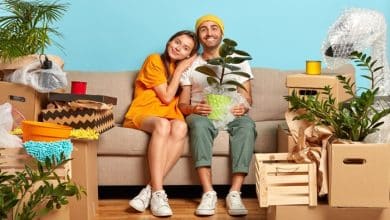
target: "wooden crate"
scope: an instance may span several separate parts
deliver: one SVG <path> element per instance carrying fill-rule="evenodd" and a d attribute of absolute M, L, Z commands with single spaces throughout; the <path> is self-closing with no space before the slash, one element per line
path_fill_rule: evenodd
<path fill-rule="evenodd" d="M 26 164 L 33 168 L 36 167 L 36 161 L 34 158 L 27 154 L 24 148 L 0 148 L 0 170 L 9 174 L 15 174 L 16 172 L 24 170 Z M 70 211 L 69 206 L 64 206 L 60 209 L 56 209 L 52 211 L 47 215 L 39 219 L 48 220 L 54 219 L 59 220 L 70 220 Z M 68 174 L 71 178 L 71 163 L 67 162 L 65 165 L 56 169 L 56 173 L 60 179 L 65 179 Z M 7 220 L 12 220 L 12 216 L 10 214 Z M 54 185 L 57 181 L 53 179 L 54 180 L 50 180 Z M 38 185 L 33 187 L 35 188 L 39 187 Z"/>
<path fill-rule="evenodd" d="M 307 204 L 310 206 L 316 206 L 317 202 L 316 167 L 314 163 L 304 164 L 288 163 L 287 159 L 288 153 L 261 153 L 255 154 L 256 180 L 256 188 L 257 196 L 259 201 L 260 207 L 267 207 L 271 205 L 282 205 L 303 204 Z"/>

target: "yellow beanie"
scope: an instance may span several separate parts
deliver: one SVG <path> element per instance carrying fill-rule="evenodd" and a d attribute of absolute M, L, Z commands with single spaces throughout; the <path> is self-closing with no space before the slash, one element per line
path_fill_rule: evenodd
<path fill-rule="evenodd" d="M 223 34 L 224 30 L 224 26 L 223 22 L 220 18 L 216 16 L 211 14 L 207 14 L 197 19 L 195 26 L 195 30 L 197 31 L 199 27 L 203 22 L 210 21 L 215 22 L 220 28 Z"/>

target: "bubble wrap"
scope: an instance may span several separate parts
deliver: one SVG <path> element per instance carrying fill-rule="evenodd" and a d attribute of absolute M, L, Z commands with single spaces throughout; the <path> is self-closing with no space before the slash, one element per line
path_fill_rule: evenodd
<path fill-rule="evenodd" d="M 383 125 L 379 127 L 379 131 L 378 131 L 367 136 L 364 141 L 368 143 L 390 143 L 390 115 L 388 115 L 383 118 L 379 121 L 383 121 L 384 123 Z M 378 111 L 380 111 L 386 108 L 390 108 L 390 97 L 386 97 L 384 98 L 379 98 L 375 103 L 373 107 Z"/>
<path fill-rule="evenodd" d="M 350 61 L 348 57 L 351 52 L 356 51 L 364 52 L 363 51 L 371 48 L 371 55 L 373 60 L 377 60 L 377 64 L 385 66 L 382 70 L 377 72 L 375 84 L 379 87 L 379 95 L 390 95 L 390 73 L 389 66 L 386 54 L 386 35 L 387 29 L 384 15 L 382 13 L 369 9 L 351 8 L 344 11 L 342 14 L 330 28 L 326 39 L 323 43 L 321 51 L 324 56 L 324 63 L 331 69 L 335 69 Z"/>
<path fill-rule="evenodd" d="M 250 108 L 250 106 L 246 99 L 241 95 L 235 91 L 224 91 L 222 92 L 215 88 L 211 86 L 209 86 L 205 88 L 203 96 L 204 95 L 205 96 L 208 94 L 222 94 L 228 96 L 231 100 L 230 104 L 226 106 L 226 111 L 222 120 L 211 120 L 213 124 L 217 129 L 222 130 L 226 130 L 227 128 L 227 124 L 228 124 L 235 119 L 235 116 L 231 113 L 230 109 L 237 105 L 242 104 L 247 108 Z"/>

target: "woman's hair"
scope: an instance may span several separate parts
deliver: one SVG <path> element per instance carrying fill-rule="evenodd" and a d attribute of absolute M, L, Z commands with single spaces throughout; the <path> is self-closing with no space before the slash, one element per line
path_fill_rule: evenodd
<path fill-rule="evenodd" d="M 171 75 L 169 68 L 169 65 L 171 61 L 169 56 L 168 53 L 168 44 L 175 38 L 182 35 L 186 35 L 193 39 L 194 43 L 194 46 L 190 54 L 190 56 L 198 52 L 199 48 L 199 43 L 197 35 L 192 31 L 187 30 L 183 30 L 176 33 L 170 37 L 166 44 L 165 50 L 163 54 L 161 54 L 161 58 L 163 62 L 167 74 L 166 76 L 168 80 L 169 83 L 170 79 L 170 75 Z"/>

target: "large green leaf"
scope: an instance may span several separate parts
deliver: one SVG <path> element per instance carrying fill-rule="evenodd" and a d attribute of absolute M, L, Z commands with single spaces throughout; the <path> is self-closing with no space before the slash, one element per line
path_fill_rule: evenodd
<path fill-rule="evenodd" d="M 222 85 L 231 85 L 242 88 L 243 89 L 246 91 L 248 90 L 241 84 L 236 81 L 230 80 L 223 82 Z"/>
<path fill-rule="evenodd" d="M 253 58 L 249 57 L 227 57 L 226 59 L 226 63 L 234 64 L 238 64 L 243 62 L 247 60 L 251 60 Z"/>
<path fill-rule="evenodd" d="M 228 64 L 225 64 L 224 67 L 225 67 L 231 70 L 231 71 L 235 71 L 240 70 L 240 68 L 236 66 Z"/>
<path fill-rule="evenodd" d="M 246 52 L 241 50 L 236 50 L 235 48 L 234 53 L 235 53 L 242 56 L 250 56 L 250 54 Z"/>
<path fill-rule="evenodd" d="M 245 72 L 236 71 L 232 71 L 234 72 L 230 72 L 225 75 L 229 75 L 232 74 L 242 76 L 248 78 L 252 77 L 247 73 Z"/>
<path fill-rule="evenodd" d="M 224 43 L 232 47 L 236 47 L 237 45 L 237 43 L 233 40 L 226 38 L 223 40 Z"/>
<path fill-rule="evenodd" d="M 195 70 L 209 76 L 214 77 L 218 77 L 214 70 L 210 68 L 207 66 L 200 66 L 195 69 Z"/>
<path fill-rule="evenodd" d="M 207 77 L 207 81 L 210 86 L 217 84 L 218 86 L 219 82 L 219 81 L 213 77 Z"/>

